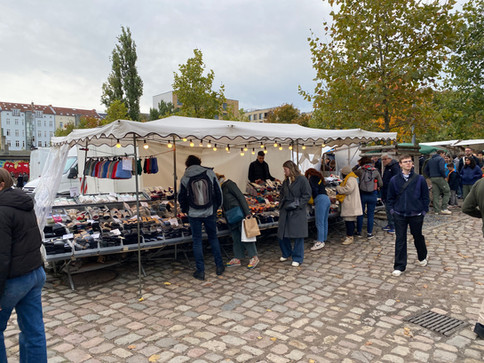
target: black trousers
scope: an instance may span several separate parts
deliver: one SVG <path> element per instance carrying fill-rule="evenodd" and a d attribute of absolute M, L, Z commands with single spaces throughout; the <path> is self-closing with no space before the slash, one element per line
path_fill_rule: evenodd
<path fill-rule="evenodd" d="M 425 238 L 422 233 L 422 228 L 424 219 L 423 215 L 407 217 L 394 213 L 393 215 L 394 219 L 396 236 L 395 247 L 395 256 L 394 269 L 396 270 L 405 271 L 407 263 L 407 227 L 410 226 L 410 231 L 414 239 L 414 244 L 417 251 L 418 259 L 420 261 L 424 260 L 427 256 L 427 250 L 425 242 Z"/>

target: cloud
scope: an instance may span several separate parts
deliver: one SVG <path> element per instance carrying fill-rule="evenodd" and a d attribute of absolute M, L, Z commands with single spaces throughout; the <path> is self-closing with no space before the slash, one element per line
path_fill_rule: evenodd
<path fill-rule="evenodd" d="M 303 110 L 312 109 L 297 92 L 298 84 L 310 92 L 313 88 L 312 79 L 315 73 L 312 68 L 307 38 L 311 28 L 318 33 L 324 18 L 328 20 L 328 7 L 320 0 L 283 1 L 279 0 L 228 0 L 224 1 L 160 0 L 119 1 L 107 0 L 74 2 L 58 0 L 44 2 L 21 0 L 0 4 L 2 17 L 0 47 L 5 51 L 0 60 L 0 99 L 5 101 L 47 103 L 63 106 L 104 109 L 100 104 L 101 86 L 106 81 L 111 66 L 109 58 L 123 26 L 130 27 L 137 47 L 139 73 L 144 83 L 144 93 L 141 99 L 142 112 L 147 112 L 152 105 L 152 96 L 172 89 L 173 74 L 193 53 L 194 47 L 202 50 L 207 68 L 214 70 L 216 78 L 214 87 L 224 83 L 227 97 L 238 99 L 242 108 L 261 108 L 291 103 Z"/>

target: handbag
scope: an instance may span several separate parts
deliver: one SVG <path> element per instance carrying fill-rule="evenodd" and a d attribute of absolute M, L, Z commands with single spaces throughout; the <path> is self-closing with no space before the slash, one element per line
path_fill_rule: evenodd
<path fill-rule="evenodd" d="M 257 236 L 261 234 L 260 229 L 259 230 L 257 219 L 253 217 L 249 216 L 243 220 L 243 226 L 247 237 L 253 237 Z"/>
<path fill-rule="evenodd" d="M 244 221 L 242 221 L 241 230 L 241 242 L 256 242 L 257 240 L 256 236 L 252 237 L 247 237 L 247 236 L 245 232 Z"/>
<path fill-rule="evenodd" d="M 236 206 L 226 211 L 225 214 L 228 223 L 231 224 L 235 224 L 243 220 L 244 218 L 244 214 L 241 207 L 240 206 Z"/>

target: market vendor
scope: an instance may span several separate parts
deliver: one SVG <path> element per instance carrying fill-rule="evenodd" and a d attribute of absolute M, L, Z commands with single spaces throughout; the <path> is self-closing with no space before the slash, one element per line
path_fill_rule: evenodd
<path fill-rule="evenodd" d="M 257 159 L 250 164 L 249 169 L 248 178 L 250 182 L 254 182 L 258 184 L 265 182 L 265 180 L 269 179 L 272 181 L 279 181 L 279 180 L 271 176 L 269 169 L 269 165 L 264 161 L 265 155 L 264 151 L 259 151 L 258 154 Z"/>

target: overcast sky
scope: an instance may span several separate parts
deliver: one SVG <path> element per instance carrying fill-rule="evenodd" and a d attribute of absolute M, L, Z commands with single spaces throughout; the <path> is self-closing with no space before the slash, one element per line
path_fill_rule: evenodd
<path fill-rule="evenodd" d="M 246 109 L 273 107 L 288 102 L 303 111 L 310 111 L 313 107 L 298 94 L 298 85 L 309 91 L 314 91 L 314 73 L 307 39 L 312 31 L 321 37 L 323 20 L 330 20 L 328 5 L 321 0 L 91 0 L 76 1 L 56 0 L 16 0 L 0 2 L 0 101 L 24 103 L 50 104 L 58 106 L 93 109 L 103 112 L 106 108 L 100 104 L 101 88 L 111 70 L 110 56 L 123 26 L 130 28 L 137 47 L 138 71 L 144 83 L 141 112 L 149 112 L 154 95 L 171 90 L 174 72 L 193 55 L 194 47 L 202 51 L 205 65 L 215 73 L 214 89 L 224 83 L 226 97 L 239 100 L 240 107 Z"/>

